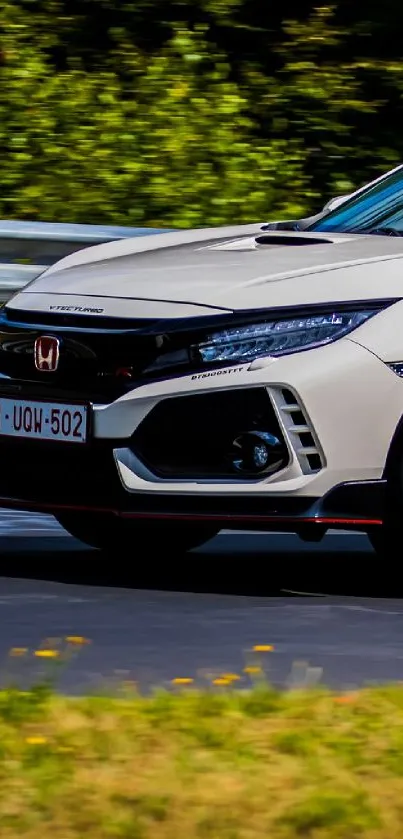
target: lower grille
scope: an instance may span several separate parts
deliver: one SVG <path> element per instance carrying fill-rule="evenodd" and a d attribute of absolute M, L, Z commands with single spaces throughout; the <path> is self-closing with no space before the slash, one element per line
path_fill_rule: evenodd
<path fill-rule="evenodd" d="M 88 445 L 21 440 L 17 441 L 2 437 L 0 441 L 0 497 L 20 499 L 25 502 L 49 505 L 55 504 L 62 505 L 119 506 L 126 495 L 120 482 L 113 457 L 113 442 L 103 443 L 94 442 Z"/>
<path fill-rule="evenodd" d="M 165 399 L 152 410 L 138 427 L 131 440 L 130 447 L 134 453 L 153 474 L 164 479 L 202 479 L 257 480 L 259 476 L 240 474 L 234 469 L 232 447 L 234 439 L 240 435 L 257 430 L 271 434 L 284 444 L 278 421 L 269 396 L 265 388 L 249 388 Z M 287 461 L 289 457 L 284 443 Z"/>

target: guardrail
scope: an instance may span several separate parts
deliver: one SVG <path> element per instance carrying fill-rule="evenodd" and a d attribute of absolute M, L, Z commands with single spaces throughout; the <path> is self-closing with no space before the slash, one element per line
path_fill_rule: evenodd
<path fill-rule="evenodd" d="M 8 265 L 0 264 L 0 301 L 3 302 L 9 299 L 14 294 L 21 289 L 28 283 L 36 277 L 44 270 L 46 266 L 42 266 Z"/>
<path fill-rule="evenodd" d="M 99 225 L 53 223 L 0 220 L 0 302 L 4 303 L 52 264 L 71 253 L 83 248 L 115 240 L 167 232 L 167 229 L 151 228 L 137 228 Z"/>

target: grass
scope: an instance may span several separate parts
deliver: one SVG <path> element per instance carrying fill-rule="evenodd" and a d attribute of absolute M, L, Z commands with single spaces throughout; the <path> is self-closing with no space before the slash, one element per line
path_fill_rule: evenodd
<path fill-rule="evenodd" d="M 0 839 L 219 839 L 288 839 L 305 836 L 314 839 L 400 839 L 403 835 L 403 685 L 367 689 L 339 696 L 321 688 L 295 689 L 279 694 L 262 681 L 249 690 L 238 690 L 234 679 L 200 691 L 191 684 L 177 683 L 173 690 L 142 698 L 128 685 L 114 696 L 64 698 L 45 686 L 25 690 L 10 688 L 0 691 Z"/>

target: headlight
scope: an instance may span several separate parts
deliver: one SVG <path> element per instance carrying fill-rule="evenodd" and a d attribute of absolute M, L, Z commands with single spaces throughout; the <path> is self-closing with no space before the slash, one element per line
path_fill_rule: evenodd
<path fill-rule="evenodd" d="M 391 363 L 387 363 L 387 366 L 398 376 L 403 378 L 403 362 L 389 362 Z"/>
<path fill-rule="evenodd" d="M 376 313 L 379 309 L 361 311 L 335 312 L 283 320 L 270 321 L 263 323 L 229 329 L 214 333 L 204 342 L 194 347 L 202 361 L 209 363 L 236 360 L 251 360 L 261 356 L 276 356 L 315 347 L 332 342 L 356 328 Z"/>

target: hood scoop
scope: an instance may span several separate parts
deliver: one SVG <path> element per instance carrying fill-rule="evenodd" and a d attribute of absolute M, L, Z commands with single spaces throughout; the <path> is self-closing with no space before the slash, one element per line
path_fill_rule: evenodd
<path fill-rule="evenodd" d="M 286 246 L 290 247 L 295 246 L 305 246 L 333 244 L 331 239 L 300 234 L 291 235 L 293 234 L 270 233 L 257 236 L 255 239 L 256 244 L 260 246 Z"/>

